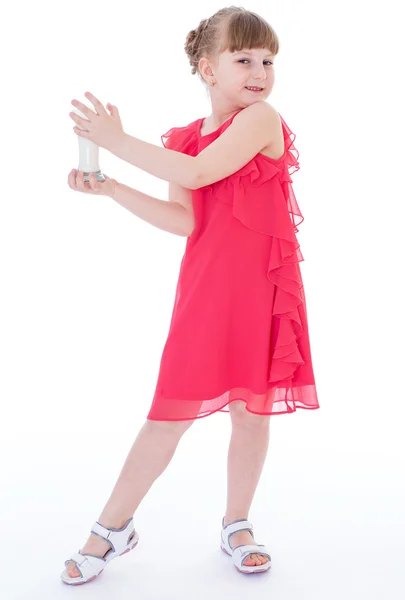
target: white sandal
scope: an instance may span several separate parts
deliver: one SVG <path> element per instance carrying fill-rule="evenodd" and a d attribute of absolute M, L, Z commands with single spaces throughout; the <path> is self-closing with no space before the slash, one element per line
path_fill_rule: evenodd
<path fill-rule="evenodd" d="M 104 569 L 107 564 L 113 559 L 126 553 L 133 549 L 137 544 L 139 539 L 139 535 L 134 529 L 133 517 L 131 517 L 122 528 L 118 529 L 112 528 L 106 528 L 96 521 L 93 525 L 91 532 L 98 535 L 107 541 L 112 546 L 103 557 L 98 557 L 91 554 L 81 554 L 80 551 L 73 553 L 69 559 L 64 562 L 66 568 L 69 561 L 75 561 L 77 570 L 81 573 L 81 577 L 71 577 L 66 569 L 61 574 L 61 578 L 64 583 L 71 585 L 77 585 L 94 580 Z"/>
<path fill-rule="evenodd" d="M 230 545 L 229 540 L 232 534 L 238 531 L 247 530 L 253 535 L 253 526 L 248 520 L 244 519 L 237 520 L 224 527 L 224 518 L 222 519 L 221 542 L 220 548 L 227 554 L 232 556 L 233 562 L 238 571 L 248 574 L 267 571 L 271 566 L 271 557 L 265 546 L 260 544 L 255 544 L 239 545 L 232 549 Z M 249 566 L 242 563 L 248 555 L 254 553 L 256 553 L 264 555 L 268 557 L 268 561 L 262 565 Z"/>

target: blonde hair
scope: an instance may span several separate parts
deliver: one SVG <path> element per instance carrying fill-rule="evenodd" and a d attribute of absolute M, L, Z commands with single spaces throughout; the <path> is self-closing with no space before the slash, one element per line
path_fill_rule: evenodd
<path fill-rule="evenodd" d="M 201 21 L 197 28 L 188 33 L 184 47 L 190 63 L 192 74 L 198 73 L 201 80 L 206 83 L 199 70 L 198 65 L 201 57 L 205 56 L 215 63 L 219 54 L 227 50 L 232 52 L 244 49 L 265 48 L 269 49 L 272 54 L 276 55 L 279 50 L 279 40 L 274 30 L 267 21 L 255 13 L 246 9 L 232 5 L 219 10 L 210 17 Z"/>

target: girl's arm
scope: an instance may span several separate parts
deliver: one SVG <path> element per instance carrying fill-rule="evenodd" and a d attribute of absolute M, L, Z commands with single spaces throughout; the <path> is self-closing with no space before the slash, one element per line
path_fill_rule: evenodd
<path fill-rule="evenodd" d="M 157 177 L 170 182 L 176 183 L 188 189 L 195 189 L 196 173 L 196 158 L 190 155 L 155 145 L 122 132 L 122 134 L 116 142 L 114 147 L 108 147 L 108 150 L 118 157 L 135 166 Z"/>
<path fill-rule="evenodd" d="M 234 173 L 243 167 L 264 148 L 276 140 L 283 140 L 282 126 L 279 114 L 271 105 L 264 101 L 259 101 L 240 111 L 235 117 L 231 125 L 221 135 L 195 156 L 169 149 L 160 147 L 129 135 L 124 132 L 107 149 L 118 157 L 143 170 L 157 177 L 180 185 L 188 189 L 194 190 L 209 185 Z"/>
<path fill-rule="evenodd" d="M 176 235 L 188 237 L 192 232 L 194 225 L 194 221 L 193 214 L 181 204 L 174 201 L 166 201 L 148 195 L 138 190 L 117 182 L 114 191 L 110 197 L 122 206 L 143 220 L 165 231 L 167 231 Z"/>

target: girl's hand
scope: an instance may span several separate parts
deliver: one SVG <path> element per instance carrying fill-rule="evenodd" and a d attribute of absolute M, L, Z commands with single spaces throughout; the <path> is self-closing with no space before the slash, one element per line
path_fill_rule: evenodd
<path fill-rule="evenodd" d="M 72 100 L 72 104 L 84 114 L 86 118 L 83 118 L 72 111 L 69 115 L 80 127 L 76 126 L 72 129 L 79 136 L 92 141 L 97 145 L 106 149 L 112 152 L 120 145 L 121 140 L 125 135 L 117 108 L 108 105 L 111 115 L 106 110 L 103 105 L 93 94 L 86 92 L 84 95 L 91 101 L 95 109 L 95 112 L 77 100 Z"/>
<path fill-rule="evenodd" d="M 117 184 L 117 180 L 110 178 L 104 173 L 105 180 L 104 182 L 98 182 L 93 172 L 89 174 L 89 183 L 84 183 L 84 175 L 82 171 L 77 171 L 76 169 L 72 169 L 68 176 L 68 184 L 70 188 L 76 191 L 96 195 L 104 195 L 112 198 Z"/>

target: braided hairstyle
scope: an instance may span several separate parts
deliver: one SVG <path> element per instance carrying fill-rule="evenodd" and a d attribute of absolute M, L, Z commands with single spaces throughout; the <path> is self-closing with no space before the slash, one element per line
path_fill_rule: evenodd
<path fill-rule="evenodd" d="M 220 53 L 229 50 L 230 52 L 239 51 L 244 49 L 263 48 L 269 49 L 272 54 L 276 55 L 279 50 L 279 40 L 273 28 L 262 17 L 251 11 L 233 5 L 221 9 L 208 18 L 201 21 L 196 29 L 190 31 L 187 35 L 184 49 L 189 60 L 192 74 L 198 73 L 202 82 L 206 83 L 199 69 L 199 62 L 202 57 L 206 57 L 214 63 Z"/>

